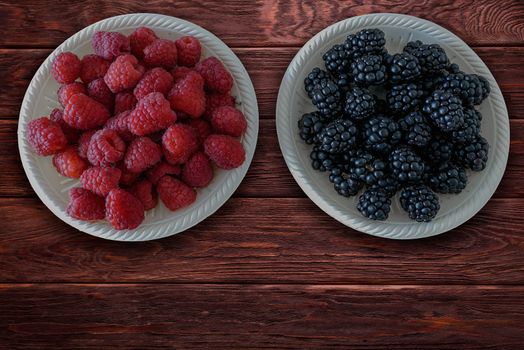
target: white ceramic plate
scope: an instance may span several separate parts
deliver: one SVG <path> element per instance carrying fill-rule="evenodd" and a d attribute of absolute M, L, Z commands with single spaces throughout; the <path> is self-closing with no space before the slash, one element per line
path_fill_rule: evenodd
<path fill-rule="evenodd" d="M 43 202 L 53 213 L 65 222 L 81 231 L 107 239 L 126 241 L 145 241 L 169 236 L 183 231 L 195 225 L 216 211 L 231 196 L 243 179 L 250 165 L 257 142 L 259 119 L 256 95 L 248 73 L 236 55 L 216 36 L 195 24 L 173 17 L 155 14 L 143 14 L 139 13 L 119 16 L 106 19 L 89 26 L 69 38 L 55 50 L 44 62 L 38 70 L 27 89 L 21 108 L 18 131 L 19 150 L 24 168 L 32 187 Z M 90 41 L 93 34 L 97 31 L 117 31 L 127 35 L 140 26 L 146 26 L 154 30 L 159 37 L 173 39 L 186 35 L 193 35 L 199 39 L 203 47 L 203 56 L 217 56 L 234 76 L 232 95 L 236 97 L 237 106 L 247 118 L 248 128 L 242 140 L 246 153 L 246 160 L 242 166 L 231 171 L 216 170 L 214 179 L 210 185 L 198 191 L 197 201 L 190 206 L 175 212 L 169 211 L 161 202 L 157 208 L 147 212 L 144 221 L 137 229 L 121 231 L 113 229 L 107 221 L 87 222 L 72 219 L 65 213 L 69 198 L 68 190 L 79 182 L 58 175 L 51 162 L 51 157 L 39 157 L 31 149 L 25 137 L 25 132 L 28 122 L 41 116 L 48 115 L 52 109 L 58 106 L 56 95 L 58 85 L 50 75 L 50 66 L 55 56 L 64 51 L 71 51 L 81 56 L 92 52 Z"/>
<path fill-rule="evenodd" d="M 397 239 L 410 239 L 427 237 L 439 234 L 452 229 L 465 222 L 477 213 L 488 201 L 496 189 L 503 175 L 506 166 L 509 148 L 509 123 L 507 111 L 501 91 L 488 68 L 469 46 L 451 32 L 429 21 L 410 16 L 384 13 L 360 16 L 341 21 L 323 30 L 306 43 L 291 62 L 282 81 L 277 102 L 277 129 L 280 146 L 288 167 L 297 182 L 313 202 L 333 218 L 354 229 L 376 236 Z M 334 190 L 326 174 L 311 169 L 309 155 L 311 147 L 305 144 L 298 136 L 297 122 L 302 115 L 315 109 L 304 91 L 303 80 L 315 66 L 323 67 L 322 55 L 335 44 L 343 42 L 346 36 L 365 28 L 378 28 L 384 31 L 387 41 L 386 47 L 391 52 L 400 52 L 407 42 L 413 40 L 420 40 L 426 43 L 438 43 L 444 48 L 451 61 L 460 65 L 461 69 L 468 73 L 476 73 L 486 78 L 489 82 L 492 90 L 488 99 L 481 104 L 480 110 L 483 115 L 482 134 L 490 143 L 489 158 L 486 169 L 481 173 L 468 172 L 469 180 L 467 188 L 459 195 L 439 195 L 441 202 L 441 209 L 436 218 L 430 223 L 418 223 L 409 219 L 400 206 L 396 196 L 392 201 L 392 210 L 388 220 L 381 222 L 363 218 L 356 209 L 357 196 L 348 199 L 338 195 Z"/>

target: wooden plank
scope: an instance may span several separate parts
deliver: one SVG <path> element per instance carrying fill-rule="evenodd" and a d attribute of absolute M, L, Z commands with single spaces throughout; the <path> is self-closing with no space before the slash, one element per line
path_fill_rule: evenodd
<path fill-rule="evenodd" d="M 261 118 L 274 118 L 276 101 L 281 80 L 288 65 L 298 50 L 298 48 L 236 48 L 234 50 L 246 67 L 254 84 L 257 96 Z M 0 50 L 0 79 L 3 83 L 0 87 L 0 118 L 12 118 L 18 115 L 21 103 L 27 87 L 37 69 L 51 51 L 47 49 L 15 50 L 5 50 Z M 524 71 L 521 67 L 524 63 L 524 47 L 508 47 L 504 48 L 490 47 L 476 47 L 475 50 L 490 68 L 502 89 L 509 110 L 510 118 L 524 118 L 522 111 L 524 107 Z"/>
<path fill-rule="evenodd" d="M 256 153 L 249 171 L 235 194 L 236 197 L 306 197 L 294 180 L 285 163 L 279 148 L 275 125 L 273 120 L 263 119 L 260 123 L 260 130 Z M 17 124 L 15 120 L 0 120 L 0 163 L 3 169 L 0 173 L 0 197 L 21 197 L 34 196 L 34 193 L 24 173 L 18 153 L 16 135 Z M 495 195 L 498 198 L 520 198 L 524 197 L 523 169 L 524 165 L 524 120 L 511 120 L 511 143 L 509 161 L 504 178 Z"/>
<path fill-rule="evenodd" d="M 230 199 L 217 213 L 187 232 L 162 240 L 132 244 L 102 240 L 77 231 L 60 221 L 37 199 L 3 199 L 0 203 L 0 216 L 2 220 L 0 231 L 0 283 L 17 282 L 119 282 L 234 283 L 328 283 L 373 284 L 524 284 L 524 229 L 521 218 L 524 207 L 524 199 L 493 199 L 471 220 L 449 233 L 428 239 L 409 241 L 396 241 L 378 238 L 360 233 L 344 226 L 325 214 L 308 199 Z"/>
<path fill-rule="evenodd" d="M 521 300 L 524 287 L 407 286 L 257 285 L 0 285 L 0 349 L 101 349 L 298 349 L 453 349 L 518 349 L 524 347 L 524 305 Z"/>
<path fill-rule="evenodd" d="M 39 0 L 12 2 L 0 12 L 0 19 L 5 25 L 0 45 L 9 46 L 56 46 L 74 33 L 95 22 L 107 17 L 136 12 L 150 12 L 179 17 L 205 27 L 231 46 L 294 46 L 301 45 L 319 31 L 333 23 L 357 15 L 382 12 L 405 13 L 428 19 L 449 29 L 469 43 L 475 45 L 502 44 L 521 44 L 524 39 L 524 4 L 518 0 L 510 0 L 496 2 L 488 0 L 467 0 L 442 2 L 437 0 L 431 0 L 417 6 L 409 2 L 393 2 L 385 0 L 342 1 L 333 0 L 320 2 L 295 0 L 288 1 L 268 0 L 229 0 L 218 3 L 209 0 L 195 1 L 184 0 L 175 2 L 163 0 L 145 4 L 139 1 L 119 0 L 108 3 L 101 0 L 74 3 Z"/>

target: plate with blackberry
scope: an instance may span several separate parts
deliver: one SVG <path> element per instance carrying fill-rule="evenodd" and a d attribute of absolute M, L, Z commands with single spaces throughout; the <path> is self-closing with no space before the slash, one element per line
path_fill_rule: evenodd
<path fill-rule="evenodd" d="M 492 196 L 502 177 L 506 166 L 509 148 L 509 122 L 506 108 L 500 89 L 488 68 L 469 46 L 451 32 L 429 21 L 406 15 L 379 13 L 350 18 L 334 24 L 323 30 L 304 45 L 291 62 L 282 80 L 277 103 L 276 123 L 280 147 L 290 172 L 309 198 L 328 214 L 348 227 L 376 236 L 395 239 L 412 239 L 433 236 L 451 230 L 474 216 Z"/>

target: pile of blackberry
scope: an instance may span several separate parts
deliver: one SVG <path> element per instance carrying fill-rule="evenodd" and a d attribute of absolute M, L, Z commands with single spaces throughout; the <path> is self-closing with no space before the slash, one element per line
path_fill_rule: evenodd
<path fill-rule="evenodd" d="M 474 108 L 485 100 L 491 91 L 488 81 L 480 76 L 463 72 L 458 65 L 450 62 L 444 49 L 437 44 L 427 44 L 417 41 L 408 42 L 400 53 L 387 53 L 385 35 L 381 30 L 369 28 L 349 35 L 345 41 L 333 46 L 323 54 L 325 69 L 316 66 L 305 79 L 305 90 L 316 110 L 305 113 L 298 122 L 299 137 L 311 147 L 311 164 L 314 169 L 326 173 L 336 192 L 345 197 L 359 196 L 357 208 L 362 215 L 372 220 L 387 220 L 393 197 L 397 197 L 410 219 L 420 222 L 432 221 L 440 209 L 439 194 L 458 194 L 466 188 L 469 171 L 483 171 L 488 160 L 489 144 L 480 134 L 482 115 Z"/>

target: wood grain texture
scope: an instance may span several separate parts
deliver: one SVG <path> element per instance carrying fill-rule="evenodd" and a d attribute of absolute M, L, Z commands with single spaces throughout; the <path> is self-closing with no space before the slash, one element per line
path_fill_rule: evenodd
<path fill-rule="evenodd" d="M 0 230 L 0 282 L 112 282 L 293 283 L 410 284 L 524 284 L 524 228 L 521 222 L 524 199 L 493 199 L 472 219 L 453 231 L 430 239 L 407 241 L 394 241 L 374 237 L 357 232 L 339 223 L 321 211 L 308 198 L 292 199 L 231 199 L 213 215 L 197 226 L 181 234 L 162 240 L 133 244 L 101 240 L 77 231 L 60 221 L 37 199 L 3 199 L 0 204 L 0 215 L 3 221 Z"/>
<path fill-rule="evenodd" d="M 233 51 L 238 55 L 248 71 L 253 82 L 257 95 L 261 118 L 274 119 L 276 100 L 281 80 L 290 62 L 299 48 L 237 48 Z M 47 49 L 29 49 L 25 50 L 13 49 L 0 49 L 0 99 L 0 118 L 17 118 L 22 100 L 29 83 L 39 66 L 53 50 Z M 510 118 L 524 118 L 521 112 L 524 107 L 524 71 L 522 67 L 524 63 L 524 47 L 507 47 L 503 48 L 487 47 L 473 47 L 491 70 L 502 90 L 509 110 Z"/>
<path fill-rule="evenodd" d="M 0 285 L 0 349 L 123 349 L 388 349 L 489 350 L 496 349 L 520 349 L 524 347 L 524 305 L 522 301 L 524 287 L 406 286 L 337 286 L 291 285 L 284 286 L 220 285 Z"/>
<path fill-rule="evenodd" d="M 524 40 L 524 4 L 519 0 L 506 0 L 503 5 L 499 1 L 485 0 L 469 0 L 453 1 L 425 0 L 415 4 L 399 0 L 322 1 L 282 0 L 230 0 L 217 2 L 212 0 L 184 1 L 157 0 L 145 3 L 138 1 L 120 0 L 108 2 L 100 0 L 85 1 L 32 0 L 24 0 L 11 3 L 0 11 L 0 19 L 4 25 L 4 29 L 0 44 L 6 46 L 56 46 L 72 34 L 97 21 L 112 16 L 137 12 L 149 12 L 175 16 L 191 21 L 204 27 L 214 33 L 231 46 L 294 46 L 301 45 L 320 30 L 333 23 L 357 15 L 382 12 L 406 13 L 430 20 L 447 28 L 472 44 L 521 44 Z"/>

